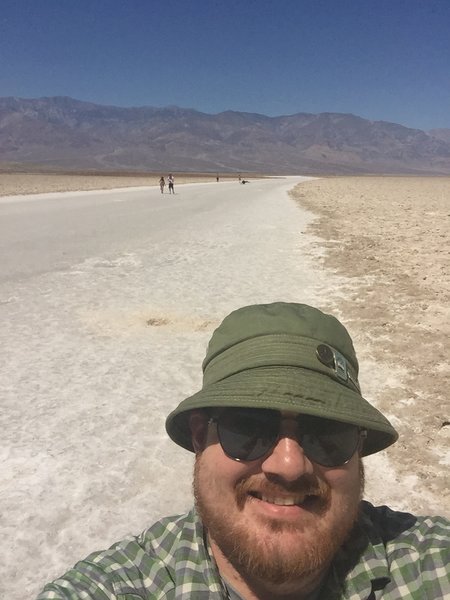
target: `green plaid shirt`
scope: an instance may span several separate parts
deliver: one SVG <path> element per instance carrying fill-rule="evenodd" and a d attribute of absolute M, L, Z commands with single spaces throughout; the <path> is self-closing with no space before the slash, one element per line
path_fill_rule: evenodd
<path fill-rule="evenodd" d="M 186 515 L 164 518 L 138 536 L 119 542 L 106 551 L 93 553 L 63 576 L 44 588 L 37 600 L 193 600 L 222 600 L 227 598 L 227 592 L 205 542 L 204 530 L 196 513 L 194 509 Z M 338 599 L 345 600 L 437 600 L 450 598 L 450 521 L 439 517 L 415 517 L 406 513 L 395 512 L 386 507 L 375 507 L 363 501 L 358 530 L 347 550 L 343 549 L 330 570 L 330 575 L 320 595 L 324 600 Z M 355 548 L 363 541 L 355 555 Z"/>

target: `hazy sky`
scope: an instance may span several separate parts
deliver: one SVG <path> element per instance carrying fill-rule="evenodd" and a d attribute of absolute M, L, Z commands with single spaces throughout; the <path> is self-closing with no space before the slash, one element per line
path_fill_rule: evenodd
<path fill-rule="evenodd" d="M 256 112 L 272 116 L 300 112 L 348 112 L 374 120 L 386 120 L 424 129 L 450 126 L 450 0 L 2 0 L 0 14 L 0 96 L 36 97 L 62 95 L 93 102 L 123 106 L 159 106 L 176 105 L 211 113 L 229 110 Z"/>

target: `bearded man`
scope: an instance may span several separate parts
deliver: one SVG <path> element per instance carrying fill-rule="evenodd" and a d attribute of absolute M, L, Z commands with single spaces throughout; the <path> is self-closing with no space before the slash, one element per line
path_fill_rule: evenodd
<path fill-rule="evenodd" d="M 362 457 L 381 451 L 397 441 L 398 434 L 386 418 L 362 397 L 358 381 L 358 363 L 351 339 L 345 327 L 335 318 L 305 304 L 277 303 L 244 307 L 228 315 L 212 336 L 203 365 L 203 389 L 185 400 L 167 417 L 166 430 L 173 441 L 195 454 L 194 483 L 195 507 L 186 515 L 162 519 L 137 537 L 117 543 L 107 551 L 94 553 L 61 578 L 46 586 L 37 600 L 61 599 L 124 600 L 148 599 L 313 600 L 441 599 L 450 597 L 450 522 L 440 517 L 419 517 L 363 502 L 364 474 Z"/>

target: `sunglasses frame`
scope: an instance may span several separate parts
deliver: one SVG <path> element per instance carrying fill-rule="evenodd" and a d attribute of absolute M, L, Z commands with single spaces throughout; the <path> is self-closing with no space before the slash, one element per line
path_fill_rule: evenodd
<path fill-rule="evenodd" d="M 265 410 L 273 411 L 279 414 L 281 412 L 274 409 L 247 409 L 244 407 L 230 407 L 223 409 L 219 414 L 210 416 L 208 422 L 208 426 L 215 423 L 217 431 L 218 439 L 222 449 L 229 458 L 237 462 L 252 462 L 263 459 L 271 452 L 278 442 L 283 436 L 280 431 L 281 419 L 278 428 L 278 432 L 273 442 L 267 450 L 259 456 L 249 459 L 235 457 L 227 451 L 222 442 L 220 430 L 220 418 L 224 415 L 226 410 L 258 410 L 256 411 Z M 356 426 L 357 425 L 348 424 L 356 429 L 358 436 L 356 440 L 354 449 L 349 458 L 344 461 L 337 464 L 329 465 L 321 463 L 310 456 L 309 452 L 305 450 L 302 444 L 302 433 L 295 436 L 297 443 L 301 446 L 304 453 L 309 460 L 326 468 L 336 468 L 341 467 L 347 464 L 358 450 L 360 450 L 367 436 L 367 429 Z M 311 419 L 312 415 L 303 415 L 299 413 L 296 418 L 303 416 Z M 322 418 L 324 422 L 334 421 L 331 419 Z M 313 417 L 320 420 L 322 417 Z M 338 424 L 343 422 L 336 421 Z"/>

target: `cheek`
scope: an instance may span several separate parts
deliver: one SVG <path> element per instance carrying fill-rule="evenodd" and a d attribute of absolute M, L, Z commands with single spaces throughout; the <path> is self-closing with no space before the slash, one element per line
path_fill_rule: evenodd
<path fill-rule="evenodd" d="M 360 496 L 361 488 L 361 482 L 358 457 L 354 456 L 347 465 L 341 468 L 327 470 L 323 473 L 323 477 L 330 487 L 331 491 L 335 496 L 350 497 Z"/>
<path fill-rule="evenodd" d="M 202 475 L 202 483 L 206 489 L 209 487 L 212 493 L 219 490 L 223 493 L 229 490 L 234 490 L 237 484 L 250 475 L 249 469 L 244 464 L 233 460 L 225 455 L 219 443 L 213 443 L 208 445 L 198 458 Z"/>

